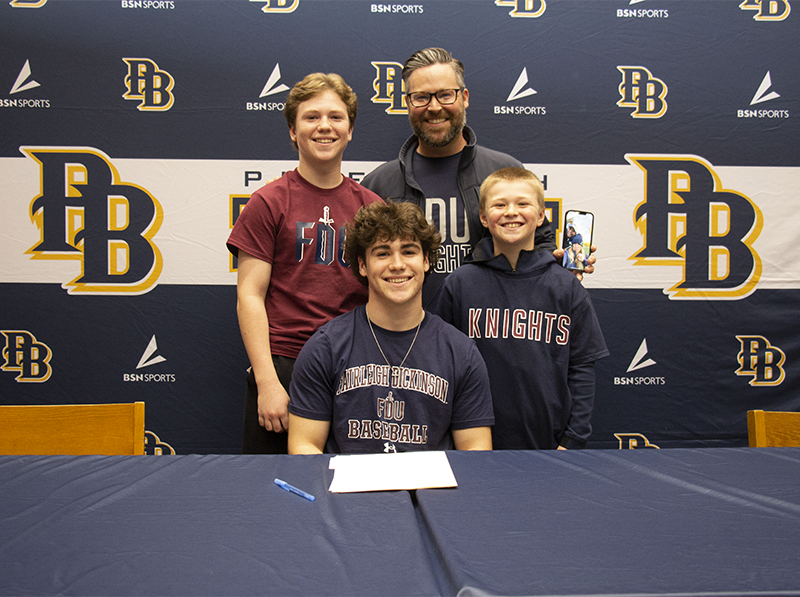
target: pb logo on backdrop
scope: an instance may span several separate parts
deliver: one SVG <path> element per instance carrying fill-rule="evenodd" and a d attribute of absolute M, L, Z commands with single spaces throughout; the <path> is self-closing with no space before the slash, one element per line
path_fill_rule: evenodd
<path fill-rule="evenodd" d="M 251 3 L 265 3 L 261 10 L 266 13 L 289 13 L 294 11 L 299 5 L 299 0 L 250 0 Z"/>
<path fill-rule="evenodd" d="M 40 8 L 44 6 L 47 2 L 47 0 L 10 0 L 9 5 L 14 8 Z"/>
<path fill-rule="evenodd" d="M 667 103 L 665 99 L 668 91 L 667 85 L 661 80 L 653 76 L 647 68 L 639 66 L 616 66 L 622 74 L 622 81 L 619 86 L 619 92 L 622 97 L 617 106 L 635 109 L 630 115 L 634 118 L 660 118 L 667 112 Z"/>
<path fill-rule="evenodd" d="M 661 449 L 656 445 L 651 443 L 646 436 L 638 433 L 615 433 L 614 435 L 619 441 L 619 449 Z"/>
<path fill-rule="evenodd" d="M 168 72 L 161 70 L 155 62 L 146 58 L 124 58 L 122 59 L 128 66 L 128 72 L 125 78 L 125 84 L 128 90 L 122 97 L 127 100 L 139 101 L 138 110 L 143 111 L 167 111 L 174 105 L 174 97 L 172 91 L 175 82 L 173 77 Z"/>
<path fill-rule="evenodd" d="M 536 18 L 541 16 L 546 10 L 546 0 L 495 0 L 495 5 L 500 6 L 513 7 L 509 14 L 510 16 L 518 18 Z"/>
<path fill-rule="evenodd" d="M 41 383 L 47 381 L 52 373 L 52 368 L 49 364 L 52 356 L 52 351 L 47 345 L 38 341 L 30 332 L 22 330 L 4 330 L 0 332 L 5 338 L 6 342 L 2 352 L 4 362 L 0 369 L 4 371 L 18 372 L 16 381 L 22 383 Z"/>
<path fill-rule="evenodd" d="M 663 155 L 629 155 L 625 158 L 643 171 L 645 180 L 644 199 L 635 209 L 634 220 L 643 237 L 644 247 L 630 258 L 636 266 L 683 266 L 683 280 L 664 291 L 673 299 L 741 299 L 754 292 L 762 270 L 761 259 L 752 246 L 763 228 L 763 217 L 757 205 L 741 193 L 723 188 L 720 178 L 708 162 L 697 156 Z"/>
<path fill-rule="evenodd" d="M 408 112 L 404 92 L 404 83 L 402 77 L 402 72 L 403 68 L 402 64 L 395 62 L 373 61 L 371 64 L 377 71 L 375 79 L 373 81 L 373 87 L 376 93 L 371 99 L 372 103 L 388 105 L 385 111 L 388 114 L 407 114 Z"/>
<path fill-rule="evenodd" d="M 743 10 L 752 10 L 757 13 L 752 17 L 758 21 L 780 21 L 784 20 L 789 16 L 791 9 L 788 0 L 744 0 L 738 7 Z"/>
<path fill-rule="evenodd" d="M 783 368 L 786 359 L 786 355 L 781 349 L 771 345 L 767 338 L 760 336 L 738 335 L 737 339 L 740 343 L 740 351 L 736 357 L 740 367 L 734 372 L 739 376 L 753 376 L 749 382 L 750 386 L 773 386 L 780 385 L 785 378 L 785 372 Z"/>
<path fill-rule="evenodd" d="M 122 182 L 118 172 L 108 156 L 96 149 L 86 148 L 22 147 L 22 151 L 40 164 L 40 194 L 31 201 L 30 214 L 40 232 L 40 241 L 26 252 L 34 259 L 76 260 L 81 262 L 81 275 L 61 285 L 71 294 L 144 294 L 154 287 L 162 271 L 162 255 L 152 240 L 162 224 L 163 214 L 161 205 L 147 190 L 135 184 Z"/>

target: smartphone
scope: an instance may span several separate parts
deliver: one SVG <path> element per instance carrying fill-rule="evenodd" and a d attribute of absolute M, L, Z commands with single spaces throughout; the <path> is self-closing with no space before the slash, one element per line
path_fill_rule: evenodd
<path fill-rule="evenodd" d="M 565 215 L 563 231 L 563 238 L 561 246 L 564 250 L 562 265 L 569 270 L 583 271 L 586 267 L 588 258 L 591 252 L 594 224 L 594 215 L 589 212 L 574 210 L 568 210 Z"/>

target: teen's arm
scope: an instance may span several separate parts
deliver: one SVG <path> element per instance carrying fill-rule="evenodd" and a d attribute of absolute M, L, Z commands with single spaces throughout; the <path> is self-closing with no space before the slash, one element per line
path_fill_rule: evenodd
<path fill-rule="evenodd" d="M 304 418 L 293 414 L 289 415 L 290 422 L 288 440 L 288 454 L 322 454 L 330 429 L 330 421 L 323 421 Z"/>
<path fill-rule="evenodd" d="M 452 432 L 455 448 L 458 450 L 492 450 L 491 428 L 487 426 L 482 427 L 476 427 L 464 429 L 453 430 Z"/>
<path fill-rule="evenodd" d="M 281 384 L 274 367 L 270 348 L 269 325 L 265 301 L 271 278 L 272 265 L 239 249 L 238 256 L 237 299 L 237 314 L 242 337 L 255 377 L 258 389 L 258 423 L 268 431 L 282 432 L 288 429 L 289 422 L 287 409 L 289 398 L 288 394 Z"/>

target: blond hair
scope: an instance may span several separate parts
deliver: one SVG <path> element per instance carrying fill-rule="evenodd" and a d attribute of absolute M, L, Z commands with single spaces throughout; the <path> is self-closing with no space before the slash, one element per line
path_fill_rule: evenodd
<path fill-rule="evenodd" d="M 540 213 L 545 209 L 543 184 L 535 174 L 524 168 L 512 167 L 508 167 L 496 171 L 489 175 L 483 182 L 480 188 L 480 211 L 484 214 L 488 194 L 494 185 L 502 181 L 508 182 L 523 181 L 530 183 Z"/>

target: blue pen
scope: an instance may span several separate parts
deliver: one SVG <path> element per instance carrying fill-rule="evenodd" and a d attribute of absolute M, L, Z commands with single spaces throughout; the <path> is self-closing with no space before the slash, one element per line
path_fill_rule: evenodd
<path fill-rule="evenodd" d="M 285 490 L 296 494 L 310 501 L 314 501 L 315 497 L 312 495 L 299 489 L 280 479 L 275 478 L 274 483 L 280 487 Z"/>

